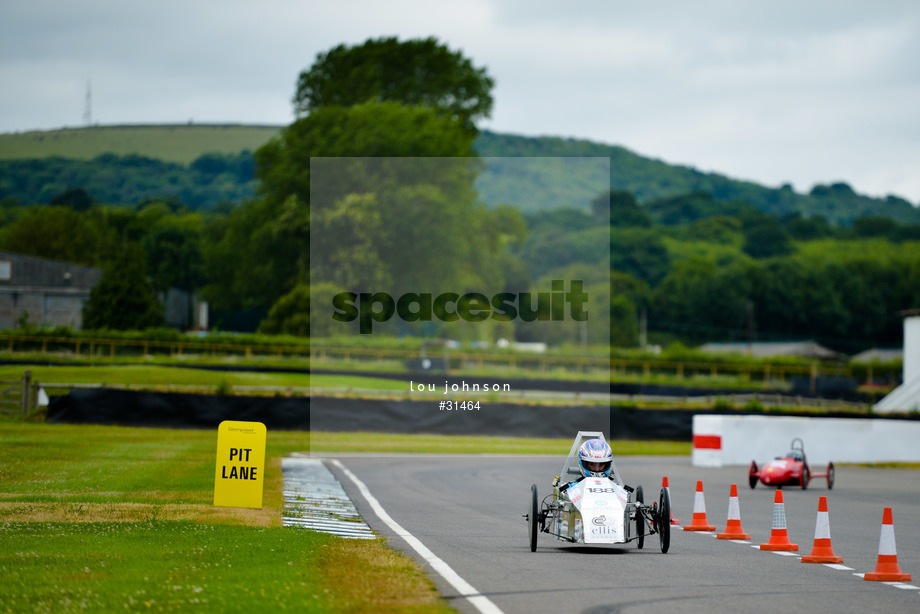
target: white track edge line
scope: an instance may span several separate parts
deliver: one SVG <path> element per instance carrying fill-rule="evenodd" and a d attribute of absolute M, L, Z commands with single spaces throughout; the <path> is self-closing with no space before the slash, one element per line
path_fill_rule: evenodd
<path fill-rule="evenodd" d="M 481 614 L 503 614 L 502 610 L 495 605 L 492 601 L 483 595 L 459 575 L 446 563 L 438 557 L 419 540 L 393 520 L 363 482 L 336 458 L 330 461 L 344 473 L 356 486 L 380 519 L 392 530 L 403 539 L 452 586 L 474 606 Z"/>

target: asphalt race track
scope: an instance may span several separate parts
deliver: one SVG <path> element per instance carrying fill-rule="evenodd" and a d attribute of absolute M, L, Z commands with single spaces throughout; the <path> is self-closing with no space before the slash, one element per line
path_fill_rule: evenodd
<path fill-rule="evenodd" d="M 783 489 L 789 539 L 800 546 L 797 555 L 808 555 L 813 545 L 819 495 L 827 495 L 833 550 L 852 571 L 801 562 L 799 556 L 786 556 L 751 547 L 769 541 L 775 489 L 747 486 L 747 467 L 708 469 L 691 467 L 689 457 L 619 457 L 616 462 L 626 484 L 644 486 L 646 501 L 656 500 L 664 474 L 669 478 L 674 517 L 686 524 L 691 519 L 696 481 L 703 479 L 708 520 L 720 533 L 726 526 L 730 483 L 738 483 L 743 529 L 753 537 L 747 545 L 673 527 L 669 554 L 660 554 L 657 535 L 647 537 L 643 551 L 634 542 L 620 547 L 570 546 L 541 533 L 536 553 L 530 552 L 525 519 L 532 483 L 537 483 L 541 498 L 550 491 L 550 484 L 565 459 L 554 456 L 331 455 L 362 481 L 393 519 L 506 614 L 543 612 L 598 614 L 649 611 L 672 612 L 813 612 L 920 611 L 920 471 L 838 466 L 835 488 L 829 492 L 823 479 L 815 479 L 807 491 L 794 486 Z M 873 571 L 877 560 L 883 507 L 892 506 L 900 569 L 914 577 L 907 587 L 867 581 L 853 574 Z M 397 536 L 384 524 L 340 467 L 331 466 L 367 523 L 397 547 L 419 558 L 403 537 Z M 461 612 L 479 611 L 423 561 L 440 591 Z"/>

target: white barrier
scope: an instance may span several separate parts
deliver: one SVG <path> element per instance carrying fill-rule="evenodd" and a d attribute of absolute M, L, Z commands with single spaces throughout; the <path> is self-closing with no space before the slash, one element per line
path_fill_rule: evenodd
<path fill-rule="evenodd" d="M 920 462 L 920 421 L 902 420 L 822 418 L 765 416 L 694 415 L 692 465 L 699 467 L 712 467 L 749 465 L 753 459 L 760 464 L 788 451 L 793 437 L 803 439 L 809 464 L 814 467 L 832 462 Z"/>
<path fill-rule="evenodd" d="M 920 406 L 920 315 L 910 315 L 903 320 L 903 353 L 902 384 L 896 388 L 874 405 L 874 410 L 879 413 L 902 412 L 916 411 Z"/>

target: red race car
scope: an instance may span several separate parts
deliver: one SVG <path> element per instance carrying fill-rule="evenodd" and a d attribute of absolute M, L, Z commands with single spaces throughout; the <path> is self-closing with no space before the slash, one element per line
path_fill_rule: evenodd
<path fill-rule="evenodd" d="M 779 457 L 767 463 L 759 470 L 755 461 L 750 465 L 749 480 L 750 487 L 754 489 L 759 479 L 764 485 L 780 488 L 787 485 L 797 485 L 803 489 L 807 488 L 812 478 L 826 477 L 828 489 L 833 489 L 835 469 L 832 462 L 828 463 L 826 473 L 812 473 L 806 458 L 803 441 L 799 438 L 794 438 L 791 443 L 790 450 L 785 456 Z"/>

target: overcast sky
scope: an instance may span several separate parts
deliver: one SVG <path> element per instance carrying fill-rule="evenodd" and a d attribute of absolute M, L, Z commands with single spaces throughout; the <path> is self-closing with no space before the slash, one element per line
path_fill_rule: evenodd
<path fill-rule="evenodd" d="M 879 196 L 895 194 L 920 204 L 920 0 L 643 1 L 437 0 L 157 0 L 1 0 L 0 5 L 0 133 L 82 125 L 88 81 L 91 85 L 93 121 L 99 124 L 213 122 L 287 124 L 292 120 L 291 101 L 297 76 L 319 53 L 340 43 L 359 44 L 370 38 L 397 35 L 402 39 L 434 36 L 486 68 L 496 81 L 494 114 L 481 127 L 505 133 L 575 137 L 623 146 L 647 156 L 775 186 L 788 182 L 805 192 L 818 183 L 845 181 L 862 193 Z"/>

